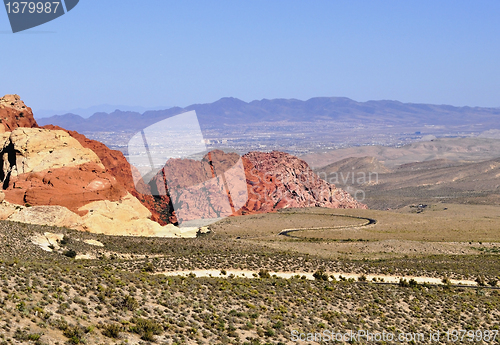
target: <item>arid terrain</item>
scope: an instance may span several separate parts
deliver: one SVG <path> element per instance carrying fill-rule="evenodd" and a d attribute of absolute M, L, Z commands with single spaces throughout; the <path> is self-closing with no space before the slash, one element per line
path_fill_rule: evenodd
<path fill-rule="evenodd" d="M 498 344 L 500 321 L 500 210 L 499 197 L 500 173 L 495 139 L 460 138 L 416 143 L 399 148 L 353 148 L 312 155 L 307 160 L 326 163 L 312 170 L 306 161 L 283 152 L 250 152 L 241 157 L 243 187 L 239 192 L 248 196 L 236 211 L 236 193 L 226 192 L 217 195 L 230 198 L 228 216 L 204 227 L 185 229 L 173 205 L 181 205 L 197 217 L 221 215 L 222 199 L 202 199 L 195 189 L 175 194 L 160 172 L 138 192 L 132 178 L 133 171 L 122 154 L 78 133 L 48 125 L 40 128 L 17 95 L 2 99 L 4 121 L 3 182 L 0 229 L 0 344 L 264 344 L 329 343 L 317 335 L 357 332 L 391 333 L 404 344 L 459 343 Z M 214 150 L 199 162 L 186 159 L 167 164 L 162 171 L 178 175 L 177 186 L 188 186 L 224 175 L 241 158 L 237 155 Z M 335 343 L 373 344 L 373 339 L 353 338 Z M 457 342 L 447 337 L 461 331 L 469 337 Z M 171 191 L 160 196 L 150 192 L 162 189 Z M 441 338 L 430 340 L 439 330 Z"/>
<path fill-rule="evenodd" d="M 432 218 L 428 213 L 437 212 L 445 223 L 461 212 L 456 208 L 447 219 L 440 210 L 421 213 L 392 212 L 395 218 L 392 224 L 389 212 L 361 210 L 349 214 L 361 217 L 375 217 L 378 224 L 359 227 L 360 219 L 337 216 L 346 212 L 314 209 L 290 210 L 272 214 L 232 217 L 213 225 L 213 232 L 194 239 L 177 239 L 134 237 L 115 237 L 59 228 L 8 222 L 0 223 L 2 246 L 1 260 L 0 324 L 2 343 L 73 344 L 83 343 L 92 344 L 156 343 L 175 344 L 291 344 L 291 331 L 319 333 L 325 330 L 346 331 L 365 327 L 373 332 L 420 332 L 426 334 L 433 330 L 471 329 L 498 330 L 499 321 L 500 290 L 492 288 L 498 279 L 498 233 L 492 231 L 495 220 L 475 234 L 471 228 L 472 223 L 430 238 L 432 225 L 417 227 L 412 219 L 399 222 L 409 216 L 421 217 L 423 225 Z M 290 223 L 306 228 L 332 228 L 294 233 L 298 238 L 278 235 L 281 230 L 290 229 Z M 417 230 L 395 231 L 410 226 L 430 230 L 419 235 Z M 450 229 L 468 217 L 464 215 L 450 223 Z M 192 273 L 211 269 L 212 277 Z M 275 277 L 274 272 L 288 272 L 288 278 Z M 232 271 L 248 272 L 246 276 L 235 276 Z M 350 235 L 342 227 L 353 227 Z M 463 285 L 466 281 L 474 282 L 470 287 Z M 389 277 L 401 277 L 399 282 Z"/>

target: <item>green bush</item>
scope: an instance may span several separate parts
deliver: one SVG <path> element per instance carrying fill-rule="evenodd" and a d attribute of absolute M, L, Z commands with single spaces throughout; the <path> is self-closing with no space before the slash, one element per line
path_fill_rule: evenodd
<path fill-rule="evenodd" d="M 329 277 L 328 274 L 323 271 L 324 270 L 318 269 L 313 275 L 313 276 L 315 279 L 316 280 L 328 281 Z"/>
<path fill-rule="evenodd" d="M 115 324 L 109 324 L 104 326 L 102 331 L 101 332 L 103 335 L 112 338 L 119 338 L 120 332 L 124 331 L 123 330 L 123 327 L 119 324 L 113 323 Z"/>
<path fill-rule="evenodd" d="M 155 321 L 141 318 L 134 318 L 130 321 L 136 325 L 130 327 L 130 331 L 140 335 L 142 340 L 153 341 L 153 335 L 161 335 L 163 332 L 163 327 Z"/>
<path fill-rule="evenodd" d="M 498 282 L 498 280 L 494 279 L 488 281 L 488 285 L 492 286 L 493 287 L 497 286 Z"/>
<path fill-rule="evenodd" d="M 143 270 L 145 272 L 153 273 L 155 271 L 154 266 L 151 262 L 147 262 L 144 267 Z"/>
<path fill-rule="evenodd" d="M 67 251 L 62 254 L 70 258 L 75 258 L 77 254 L 76 251 L 75 251 L 71 249 Z"/>
<path fill-rule="evenodd" d="M 269 272 L 268 271 L 264 269 L 260 269 L 260 270 L 258 274 L 260 278 L 269 278 L 271 277 Z"/>
<path fill-rule="evenodd" d="M 79 326 L 69 326 L 63 333 L 68 339 L 69 337 L 69 342 L 72 344 L 79 344 L 81 343 L 85 333 L 83 328 Z"/>
<path fill-rule="evenodd" d="M 139 305 L 139 304 L 135 298 L 129 295 L 123 297 L 119 297 L 111 304 L 114 306 L 122 310 L 126 310 L 133 311 L 137 309 Z M 106 296 L 102 295 L 104 296 L 100 296 L 97 298 L 104 300 Z"/>

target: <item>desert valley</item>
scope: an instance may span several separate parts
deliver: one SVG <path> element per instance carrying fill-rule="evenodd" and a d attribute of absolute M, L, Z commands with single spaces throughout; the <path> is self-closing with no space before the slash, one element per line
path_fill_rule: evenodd
<path fill-rule="evenodd" d="M 363 344 L 500 343 L 500 140 L 494 124 L 499 123 L 497 109 L 476 110 L 484 124 L 461 134 L 473 109 L 389 104 L 388 121 L 393 121 L 390 132 L 381 130 L 387 123 L 373 124 L 375 138 L 353 127 L 338 136 L 358 135 L 358 145 L 336 145 L 350 142 L 344 138 L 318 147 L 316 140 L 325 143 L 329 129 L 347 120 L 335 116 L 314 139 L 302 141 L 298 128 L 316 131 L 322 119 L 303 120 L 307 112 L 292 101 L 247 103 L 225 100 L 221 111 L 214 105 L 200 105 L 195 109 L 206 137 L 207 150 L 200 157 L 172 158 L 146 179 L 130 161 L 126 145 L 135 132 L 193 108 L 177 109 L 152 114 L 133 115 L 119 123 L 131 128 L 92 127 L 99 123 L 115 123 L 121 112 L 100 113 L 84 121 L 71 116 L 35 120 L 32 110 L 15 94 L 0 98 L 1 173 L 0 212 L 0 344 L 297 344 L 350 343 Z M 450 112 L 455 120 L 463 112 L 463 122 L 453 129 L 443 124 L 424 133 L 418 129 L 432 122 L 432 111 Z M 371 108 L 333 99 L 328 107 L 354 106 L 359 112 L 341 110 L 363 122 Z M 256 128 L 267 103 L 280 104 L 275 118 Z M 235 114 L 251 114 L 255 119 L 231 128 Z M 373 111 L 384 113 L 382 102 Z M 279 128 L 270 135 L 254 135 Z M 413 118 L 422 109 L 421 122 Z M 239 166 L 242 175 L 232 173 Z"/>

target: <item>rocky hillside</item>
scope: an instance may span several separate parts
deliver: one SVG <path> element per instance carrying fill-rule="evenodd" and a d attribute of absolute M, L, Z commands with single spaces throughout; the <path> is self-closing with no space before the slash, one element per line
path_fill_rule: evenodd
<path fill-rule="evenodd" d="M 269 153 L 251 152 L 241 157 L 234 153 L 227 153 L 217 150 L 209 153 L 200 161 L 188 159 L 179 159 L 169 160 L 162 171 L 155 176 L 151 183 L 151 191 L 159 196 L 158 200 L 164 208 L 156 210 L 171 218 L 173 209 L 166 208 L 168 204 L 175 209 L 176 219 L 180 222 L 203 218 L 215 218 L 236 215 L 273 212 L 279 209 L 293 207 L 361 208 L 367 208 L 364 204 L 357 202 L 350 194 L 319 178 L 309 167 L 306 162 L 286 153 L 273 151 Z"/>
<path fill-rule="evenodd" d="M 130 166 L 124 164 L 124 157 L 110 152 L 101 144 L 94 142 L 87 142 L 86 138 L 73 134 L 78 140 L 65 131 L 58 129 L 39 128 L 29 109 L 20 101 L 19 96 L 4 96 L 0 104 L 9 104 L 3 108 L 3 123 L 7 124 L 6 129 L 0 136 L 0 177 L 2 184 L 0 211 L 0 219 L 4 219 L 29 223 L 63 226 L 80 230 L 113 235 L 178 236 L 195 236 L 197 229 L 184 229 L 184 233 L 173 225 L 163 226 L 152 220 L 152 214 L 130 191 L 133 187 L 126 178 L 131 178 Z M 96 152 L 100 153 L 103 160 L 98 156 Z"/>
<path fill-rule="evenodd" d="M 346 192 L 318 178 L 305 162 L 289 154 L 278 152 L 265 153 L 252 152 L 242 157 L 236 154 L 213 150 L 200 161 L 185 159 L 170 159 L 161 171 L 146 185 L 143 181 L 141 188 L 135 188 L 133 176 L 136 171 L 129 165 L 122 152 L 111 150 L 102 143 L 87 138 L 77 132 L 50 125 L 39 128 L 31 112 L 17 95 L 1 98 L 0 104 L 4 131 L 0 135 L 1 178 L 4 201 L 1 206 L 0 218 L 40 224 L 60 225 L 82 230 L 118 235 L 155 235 L 174 236 L 183 235 L 181 230 L 174 226 L 192 220 L 217 218 L 252 213 L 272 212 L 282 208 L 295 207 L 367 208 L 355 200 Z M 184 228 L 191 236 L 196 228 Z"/>
<path fill-rule="evenodd" d="M 316 207 L 339 208 L 366 208 L 366 206 L 356 201 L 350 194 L 321 179 L 313 172 L 305 161 L 286 153 L 273 151 L 269 153 L 257 152 L 251 152 L 243 156 L 249 192 L 249 199 L 241 213 L 245 213 L 254 211 L 265 212 L 288 207 Z"/>

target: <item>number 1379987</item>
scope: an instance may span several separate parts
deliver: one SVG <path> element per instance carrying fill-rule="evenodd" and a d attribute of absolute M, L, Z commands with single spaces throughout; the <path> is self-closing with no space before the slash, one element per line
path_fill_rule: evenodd
<path fill-rule="evenodd" d="M 32 13 L 30 14 L 39 13 L 37 14 L 46 13 L 56 13 L 60 2 L 9 2 L 5 4 L 8 13 L 15 13 L 13 14 L 22 13 Z"/>

